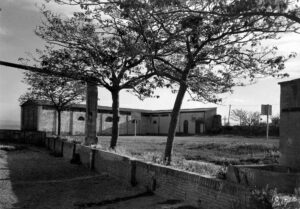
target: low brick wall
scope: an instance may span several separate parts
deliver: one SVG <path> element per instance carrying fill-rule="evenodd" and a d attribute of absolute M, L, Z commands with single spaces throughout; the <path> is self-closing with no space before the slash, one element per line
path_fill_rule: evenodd
<path fill-rule="evenodd" d="M 69 160 L 71 160 L 73 157 L 73 152 L 75 151 L 74 146 L 76 146 L 76 144 L 69 142 L 64 142 L 63 151 L 63 157 Z"/>
<path fill-rule="evenodd" d="M 64 142 L 60 139 L 56 139 L 50 138 L 46 144 L 52 151 L 54 148 L 54 140 L 56 153 L 62 150 L 60 148 L 63 142 L 63 147 L 62 151 L 63 155 L 66 159 L 71 159 L 75 150 L 75 153 L 80 155 L 80 160 L 83 165 L 100 173 L 106 173 L 133 186 L 138 186 L 147 190 L 152 191 L 160 196 L 170 199 L 175 199 L 188 201 L 192 205 L 201 208 L 220 209 L 247 208 L 249 204 L 250 191 L 245 186 L 223 180 L 207 177 L 194 173 L 179 170 L 165 166 L 149 163 L 101 150 L 95 149 L 85 146 L 68 142 Z"/>
<path fill-rule="evenodd" d="M 30 131 L 12 130 L 0 130 L 0 141 L 10 142 L 17 143 L 24 143 L 31 144 L 39 146 L 44 146 L 45 144 L 46 135 L 44 132 Z"/>
<path fill-rule="evenodd" d="M 90 157 L 92 150 L 90 147 L 80 145 L 76 145 L 76 154 L 77 152 L 80 156 L 80 160 L 83 165 L 88 168 L 91 168 L 91 161 Z"/>
<path fill-rule="evenodd" d="M 103 172 L 108 173 L 108 174 L 124 181 L 129 184 L 134 184 L 131 179 L 132 173 L 132 161 L 129 157 L 123 156 L 108 152 L 100 150 L 96 150 L 95 152 L 94 165 L 95 170 L 100 173 Z"/>
<path fill-rule="evenodd" d="M 142 185 L 158 194 L 158 195 L 166 197 L 170 199 L 178 199 L 190 202 L 191 204 L 200 208 L 212 208 L 216 209 L 233 208 L 237 205 L 237 208 L 245 208 L 249 203 L 250 192 L 244 187 L 222 180 L 202 176 L 198 174 L 179 170 L 161 165 L 156 165 L 139 161 L 136 161 L 136 180 L 138 185 Z"/>

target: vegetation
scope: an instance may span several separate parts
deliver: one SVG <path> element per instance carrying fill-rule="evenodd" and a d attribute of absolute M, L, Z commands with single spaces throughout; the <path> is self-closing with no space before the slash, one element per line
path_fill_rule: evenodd
<path fill-rule="evenodd" d="M 42 10 L 45 20 L 44 24 L 37 29 L 36 33 L 50 44 L 61 48 L 58 50 L 53 50 L 49 52 L 48 59 L 42 63 L 42 67 L 50 69 L 66 70 L 66 66 L 68 66 L 67 71 L 73 74 L 80 74 L 92 76 L 91 82 L 105 88 L 112 93 L 112 110 L 113 114 L 111 143 L 110 147 L 114 149 L 117 144 L 117 140 L 119 133 L 118 125 L 119 117 L 119 94 L 121 90 L 128 90 L 142 98 L 153 95 L 153 88 L 160 86 L 159 82 L 154 83 L 150 78 L 156 75 L 145 64 L 146 57 L 145 53 L 146 49 L 140 35 L 133 31 L 123 22 L 116 18 L 120 15 L 118 11 L 112 13 L 105 10 L 100 10 L 95 13 L 88 12 L 78 12 L 69 18 L 63 18 L 47 10 Z M 105 12 L 105 17 L 102 16 Z M 160 80 L 156 78 L 156 81 Z"/>
<path fill-rule="evenodd" d="M 231 115 L 230 115 L 232 120 L 237 121 L 238 121 L 240 126 L 244 126 L 248 125 L 249 126 L 258 125 L 260 121 L 260 113 L 258 112 L 247 111 L 242 109 L 235 109 L 231 111 Z"/>
<path fill-rule="evenodd" d="M 130 21 L 134 23 L 147 43 L 154 43 L 149 46 L 151 50 L 156 52 L 151 56 L 152 66 L 159 74 L 168 79 L 178 87 L 177 97 L 174 105 L 170 123 L 164 158 L 168 165 L 171 160 L 172 147 L 179 113 L 182 101 L 186 91 L 188 91 L 193 99 L 202 101 L 217 102 L 219 101 L 217 94 L 229 91 L 234 86 L 254 81 L 257 77 L 271 75 L 275 75 L 284 68 L 284 63 L 286 59 L 281 56 L 272 57 L 271 54 L 275 55 L 276 49 L 272 48 L 268 49 L 260 46 L 260 41 L 268 39 L 276 39 L 277 33 L 282 32 L 293 31 L 292 23 L 273 18 L 263 18 L 255 16 L 247 17 L 240 16 L 232 18 L 228 17 L 224 18 L 213 14 L 215 12 L 221 12 L 226 8 L 233 6 L 236 2 L 230 3 L 226 1 L 210 1 L 206 2 L 202 1 L 172 1 L 168 3 L 153 0 L 150 4 L 146 1 L 141 1 L 133 5 L 125 1 L 124 6 L 127 10 L 124 15 Z M 139 19 L 144 16 L 148 17 L 146 21 L 140 24 Z M 205 15 L 201 12 L 206 11 Z"/>
<path fill-rule="evenodd" d="M 260 190 L 258 189 L 253 189 L 251 195 L 250 199 L 250 203 L 253 208 L 262 209 L 298 209 L 300 205 L 300 202 L 299 189 L 295 189 L 295 193 L 293 194 L 289 194 L 277 193 L 277 190 L 266 187 L 266 188 Z"/>
<path fill-rule="evenodd" d="M 290 19 L 283 18 L 279 15 L 261 15 L 253 12 L 252 7 L 257 5 L 247 1 L 180 1 L 176 0 L 168 1 L 134 1 L 130 0 L 116 1 L 87 0 L 83 1 L 73 0 L 66 1 L 62 0 L 56 0 L 56 2 L 74 5 L 80 5 L 85 12 L 76 14 L 76 18 L 72 20 L 78 29 L 84 31 L 85 36 L 96 30 L 91 26 L 94 21 L 101 26 L 97 32 L 105 38 L 109 38 L 116 35 L 125 40 L 133 40 L 139 47 L 129 48 L 129 52 L 137 52 L 138 58 L 145 57 L 148 66 L 155 74 L 164 78 L 170 83 L 166 84 L 178 92 L 171 117 L 167 141 L 164 154 L 164 160 L 170 165 L 173 144 L 178 116 L 184 96 L 187 90 L 194 100 L 214 102 L 220 101 L 217 94 L 230 91 L 233 86 L 254 82 L 257 78 L 267 76 L 277 76 L 284 67 L 284 63 L 288 59 L 281 56 L 276 56 L 277 47 L 264 47 L 260 44 L 264 40 L 274 40 L 278 38 L 278 34 L 284 32 L 293 32 L 298 29 Z M 58 40 L 79 32 L 71 26 L 71 34 L 61 34 L 63 28 L 45 31 L 42 30 L 42 37 L 51 42 L 58 42 L 65 47 L 64 43 Z M 88 43 L 88 47 L 93 46 L 93 41 L 98 40 L 98 36 L 90 36 L 88 41 L 82 41 L 83 36 L 74 36 L 71 41 L 69 46 L 82 48 L 83 44 Z M 278 8 L 271 5 L 265 4 L 266 11 L 278 12 Z M 69 26 L 59 18 L 55 17 L 52 22 L 59 25 Z M 89 52 L 98 53 L 100 47 L 94 47 Z M 288 4 L 280 1 L 279 7 L 286 8 Z M 108 52 L 109 57 L 117 51 L 113 43 L 113 53 Z M 81 22 L 86 19 L 90 22 L 86 25 Z M 54 35 L 47 37 L 52 31 L 56 31 Z M 135 35 L 128 39 L 126 34 Z M 110 46 L 104 46 L 104 50 L 108 50 Z M 116 135 L 114 130 L 112 135 Z M 78 18 L 82 21 L 77 22 Z"/>
<path fill-rule="evenodd" d="M 233 136 L 204 136 L 198 137 L 194 137 L 177 137 L 175 142 L 173 158 L 171 165 L 178 168 L 212 176 L 217 176 L 224 166 L 231 164 L 235 165 L 246 164 L 276 164 L 279 156 L 278 148 L 279 146 L 279 139 L 271 139 L 267 141 L 263 138 L 248 138 Z M 119 136 L 119 145 L 116 149 L 118 153 L 127 155 L 147 161 L 166 165 L 165 164 L 162 154 L 166 143 L 163 136 L 139 136 L 135 137 L 131 136 Z M 105 149 L 109 149 L 109 136 L 102 136 L 98 148 Z M 83 141 L 84 137 L 78 136 L 69 136 L 68 141 Z"/>

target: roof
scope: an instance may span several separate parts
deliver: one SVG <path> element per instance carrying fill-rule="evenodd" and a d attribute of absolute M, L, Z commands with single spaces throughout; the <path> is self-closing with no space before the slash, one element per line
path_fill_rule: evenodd
<path fill-rule="evenodd" d="M 154 113 L 171 113 L 172 111 L 172 109 L 153 110 L 145 109 L 128 108 L 124 108 L 120 107 L 120 111 L 129 112 L 136 112 L 153 114 Z M 44 106 L 53 106 L 51 102 L 50 101 L 40 100 L 29 100 L 25 102 L 20 105 L 23 106 L 29 104 Z M 210 107 L 212 108 L 195 108 L 181 109 L 180 112 L 202 112 L 214 110 L 218 109 L 215 107 Z M 69 108 L 77 108 L 84 109 L 86 108 L 86 104 L 74 104 L 69 106 L 71 107 Z M 113 108 L 109 106 L 98 106 L 97 109 L 100 110 L 109 110 L 109 111 Z"/>
<path fill-rule="evenodd" d="M 286 84 L 296 82 L 300 82 L 300 78 L 296 79 L 295 79 L 287 81 L 280 82 L 278 83 L 279 85 L 284 84 Z"/>

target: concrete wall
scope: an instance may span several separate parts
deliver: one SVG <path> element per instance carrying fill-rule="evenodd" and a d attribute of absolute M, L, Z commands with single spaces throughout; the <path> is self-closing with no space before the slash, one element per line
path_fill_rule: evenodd
<path fill-rule="evenodd" d="M 281 87 L 280 108 L 281 109 L 280 116 L 280 144 L 279 149 L 281 153 L 280 164 L 286 166 L 296 169 L 300 169 L 300 119 L 299 121 L 300 115 L 300 79 L 296 79 L 288 82 L 281 83 Z"/>
<path fill-rule="evenodd" d="M 134 135 L 135 133 L 139 135 L 167 135 L 170 121 L 171 113 L 145 114 L 141 114 L 141 118 L 135 124 L 129 112 L 122 112 L 121 110 L 119 124 L 119 135 Z M 22 107 L 22 125 L 25 129 L 23 130 L 33 130 L 44 131 L 51 134 L 57 133 L 57 128 L 58 122 L 57 113 L 53 107 L 29 104 Z M 184 133 L 184 122 L 188 121 L 188 134 L 196 134 L 196 121 L 201 120 L 201 130 L 205 131 L 211 129 L 214 115 L 216 114 L 216 110 L 214 109 L 203 112 L 199 111 L 193 112 L 184 112 L 180 113 L 178 123 L 176 130 L 177 133 Z M 61 116 L 61 135 L 84 135 L 85 129 L 86 116 L 83 109 L 75 109 L 62 111 Z M 96 127 L 97 135 L 110 135 L 112 130 L 112 122 L 107 120 L 108 117 L 112 117 L 112 114 L 107 112 L 97 112 Z"/>
<path fill-rule="evenodd" d="M 37 124 L 38 112 L 36 106 L 32 105 L 28 105 L 24 106 L 21 115 L 22 113 L 22 125 L 21 123 L 22 130 L 31 131 L 37 131 L 38 126 Z"/>
<path fill-rule="evenodd" d="M 39 117 L 40 117 L 39 131 L 42 131 L 50 133 L 56 133 L 56 112 L 55 110 L 43 109 Z"/>
<path fill-rule="evenodd" d="M 187 120 L 188 122 L 188 134 L 193 134 L 197 133 L 195 131 L 196 124 L 195 126 L 196 120 L 200 120 L 199 119 L 204 121 L 205 119 L 205 113 L 203 112 L 198 112 L 196 113 L 180 113 L 180 117 L 179 132 L 182 133 L 184 132 L 184 121 Z"/>
<path fill-rule="evenodd" d="M 17 143 L 21 143 L 32 144 L 40 146 L 44 146 L 45 145 L 46 135 L 44 132 L 29 131 L 11 130 L 0 130 L 0 141 Z"/>

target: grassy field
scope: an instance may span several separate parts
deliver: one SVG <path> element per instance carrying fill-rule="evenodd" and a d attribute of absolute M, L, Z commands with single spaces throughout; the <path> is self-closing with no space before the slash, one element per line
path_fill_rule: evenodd
<path fill-rule="evenodd" d="M 210 175 L 217 175 L 217 171 L 230 164 L 234 165 L 247 164 L 272 164 L 277 163 L 279 155 L 278 148 L 280 140 L 275 138 L 267 140 L 264 138 L 249 138 L 234 136 L 191 136 L 189 137 L 176 137 L 173 149 L 173 165 L 183 169 Z M 162 163 L 162 158 L 166 142 L 166 136 L 119 136 L 117 152 L 123 154 L 132 156 L 147 161 L 158 163 Z M 100 136 L 99 139 L 99 143 L 103 149 L 108 149 L 110 140 L 110 136 Z"/>

